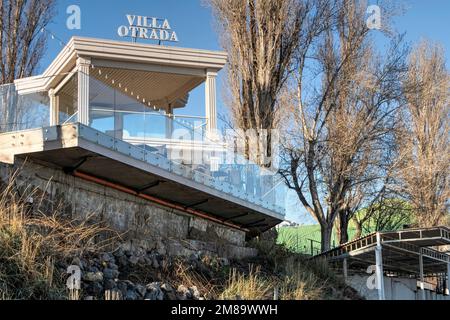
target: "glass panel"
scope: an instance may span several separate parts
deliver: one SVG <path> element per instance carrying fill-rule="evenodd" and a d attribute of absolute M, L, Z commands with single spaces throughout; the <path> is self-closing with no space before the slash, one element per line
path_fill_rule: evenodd
<path fill-rule="evenodd" d="M 58 99 L 59 107 L 59 124 L 72 123 L 78 121 L 78 75 L 76 72 L 71 78 L 56 95 Z"/>
<path fill-rule="evenodd" d="M 115 132 L 115 90 L 102 82 L 90 76 L 89 102 L 90 126 L 113 137 L 121 138 L 121 132 Z"/>
<path fill-rule="evenodd" d="M 144 100 L 140 99 L 129 90 L 119 86 L 111 79 L 106 78 L 90 77 L 90 126 L 108 135 L 131 144 L 148 152 L 145 156 L 145 160 L 151 164 L 219 190 L 223 192 L 281 214 L 283 213 L 286 190 L 274 172 L 263 169 L 240 154 L 226 148 L 225 143 L 211 140 L 206 134 L 207 120 L 201 117 L 177 115 L 169 115 L 162 111 L 156 110 Z"/>
<path fill-rule="evenodd" d="M 14 84 L 0 86 L 0 132 L 6 132 L 30 129 L 49 126 L 49 98 L 47 92 L 41 92 L 26 94 L 20 94 L 17 92 Z"/>

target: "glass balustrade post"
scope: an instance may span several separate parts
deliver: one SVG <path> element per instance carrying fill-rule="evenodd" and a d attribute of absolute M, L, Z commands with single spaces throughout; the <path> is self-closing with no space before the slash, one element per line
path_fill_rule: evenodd
<path fill-rule="evenodd" d="M 167 110 L 166 115 L 167 113 L 165 125 L 166 134 L 166 138 L 168 139 L 172 139 L 173 131 L 173 123 L 174 119 L 173 112 L 173 108 L 171 104 L 169 104 L 167 108 Z"/>

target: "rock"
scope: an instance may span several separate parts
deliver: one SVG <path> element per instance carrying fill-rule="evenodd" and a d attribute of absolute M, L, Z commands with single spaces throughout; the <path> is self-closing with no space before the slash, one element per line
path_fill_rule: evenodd
<path fill-rule="evenodd" d="M 108 263 L 109 262 L 113 261 L 114 257 L 113 258 L 112 254 L 107 253 L 103 253 L 100 258 L 101 261 L 104 262 Z"/>
<path fill-rule="evenodd" d="M 118 270 L 108 269 L 110 268 L 105 268 L 103 271 L 103 275 L 105 279 L 115 279 L 119 277 L 119 272 Z"/>
<path fill-rule="evenodd" d="M 142 286 L 144 285 L 136 285 L 135 288 L 136 292 L 142 297 L 146 297 L 145 296 L 147 290 L 146 287 Z"/>
<path fill-rule="evenodd" d="M 88 268 L 87 272 L 88 270 L 88 273 L 96 273 L 100 272 L 100 269 L 95 266 L 92 266 L 92 265 Z"/>
<path fill-rule="evenodd" d="M 167 254 L 167 250 L 165 246 L 162 242 L 163 241 L 158 241 L 156 246 L 156 250 L 160 255 L 165 256 Z"/>
<path fill-rule="evenodd" d="M 187 300 L 192 298 L 192 295 L 190 291 L 186 286 L 182 285 L 180 285 L 177 289 L 177 296 L 178 300 Z"/>
<path fill-rule="evenodd" d="M 199 300 L 201 297 L 200 298 L 200 293 L 197 287 L 195 286 L 193 286 L 189 288 L 189 292 L 190 292 L 193 299 L 195 300 Z"/>
<path fill-rule="evenodd" d="M 151 266 L 152 264 L 152 258 L 149 256 L 145 256 L 144 259 L 145 260 L 144 263 L 146 266 Z"/>
<path fill-rule="evenodd" d="M 87 292 L 90 294 L 94 296 L 99 296 L 104 292 L 102 284 L 99 282 L 94 282 L 88 287 Z"/>
<path fill-rule="evenodd" d="M 126 284 L 128 289 L 133 289 L 133 291 L 135 286 L 134 283 L 128 280 L 127 280 L 122 281 Z"/>
<path fill-rule="evenodd" d="M 220 265 L 223 266 L 229 266 L 230 264 L 229 260 L 225 258 L 221 258 L 219 261 Z"/>
<path fill-rule="evenodd" d="M 124 252 L 125 251 L 121 248 L 120 248 L 114 252 L 113 251 L 113 255 L 117 258 L 125 255 Z"/>
<path fill-rule="evenodd" d="M 160 267 L 160 265 L 155 255 L 154 257 L 153 255 L 152 260 L 152 267 L 155 269 L 159 269 Z"/>
<path fill-rule="evenodd" d="M 119 257 L 118 256 L 117 261 L 119 265 L 120 266 L 124 267 L 128 265 L 128 258 L 124 255 Z"/>
<path fill-rule="evenodd" d="M 147 292 L 145 296 L 145 300 L 158 300 L 160 301 L 164 299 L 164 294 L 162 290 L 159 282 L 155 282 L 148 284 L 146 287 Z"/>
<path fill-rule="evenodd" d="M 121 292 L 123 297 L 125 297 L 128 289 L 128 286 L 126 282 L 121 281 L 117 283 L 117 287 Z"/>
<path fill-rule="evenodd" d="M 166 283 L 164 283 L 161 285 L 161 289 L 165 292 L 173 292 L 174 289 L 173 288 L 170 284 Z"/>
<path fill-rule="evenodd" d="M 139 262 L 140 258 L 136 256 L 133 255 L 129 257 L 129 262 L 133 265 L 135 265 Z"/>
<path fill-rule="evenodd" d="M 134 253 L 130 250 L 125 250 L 124 253 L 128 258 L 132 256 L 133 254 Z"/>
<path fill-rule="evenodd" d="M 147 259 L 149 259 L 145 256 L 139 256 L 138 261 L 139 264 L 146 265 L 147 263 Z"/>
<path fill-rule="evenodd" d="M 161 285 L 161 289 L 163 292 L 166 300 L 169 300 L 174 301 L 172 300 L 177 300 L 177 296 L 175 291 L 173 287 L 169 284 L 167 283 L 165 283 Z"/>
<path fill-rule="evenodd" d="M 102 282 L 103 280 L 103 273 L 101 272 L 87 272 L 83 277 L 84 280 L 88 282 Z"/>
<path fill-rule="evenodd" d="M 104 286 L 105 290 L 110 290 L 115 289 L 117 285 L 116 281 L 115 281 L 112 279 L 106 279 L 104 282 Z"/>
<path fill-rule="evenodd" d="M 139 297 L 138 297 L 137 293 L 133 290 L 127 290 L 125 296 L 125 300 L 138 300 Z"/>
<path fill-rule="evenodd" d="M 113 270 L 117 270 L 119 269 L 118 265 L 112 262 L 110 262 L 109 264 L 108 262 L 108 267 Z"/>

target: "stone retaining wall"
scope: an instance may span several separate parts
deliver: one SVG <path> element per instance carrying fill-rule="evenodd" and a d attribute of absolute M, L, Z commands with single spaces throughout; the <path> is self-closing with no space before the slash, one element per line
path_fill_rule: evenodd
<path fill-rule="evenodd" d="M 123 235 L 124 243 L 146 248 L 167 247 L 167 251 L 172 251 L 168 248 L 184 246 L 188 252 L 196 249 L 212 250 L 231 257 L 241 258 L 247 256 L 252 256 L 256 254 L 254 249 L 245 248 L 245 232 L 225 226 L 175 210 L 164 207 L 125 193 L 71 176 L 58 169 L 45 166 L 28 161 L 19 161 L 13 166 L 0 163 L 0 178 L 5 181 L 12 172 L 18 170 L 18 175 L 15 183 L 18 191 L 37 189 L 41 194 L 45 192 L 45 198 L 37 194 L 27 200 L 34 205 L 43 198 L 46 211 L 59 210 L 73 218 L 85 218 L 90 214 L 95 221 L 104 221 L 110 227 Z"/>

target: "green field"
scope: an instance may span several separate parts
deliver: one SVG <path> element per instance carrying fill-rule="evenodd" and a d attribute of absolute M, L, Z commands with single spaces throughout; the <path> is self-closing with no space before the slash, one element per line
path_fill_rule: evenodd
<path fill-rule="evenodd" d="M 278 237 L 277 242 L 284 245 L 291 250 L 295 252 L 307 254 L 311 254 L 312 250 L 314 255 L 320 252 L 321 234 L 319 225 L 302 225 L 304 226 L 288 227 L 283 227 L 278 229 Z M 332 247 L 336 246 L 339 242 L 336 232 L 333 229 L 332 242 Z M 353 239 L 356 233 L 356 229 L 353 227 L 349 227 L 349 239 Z"/>

